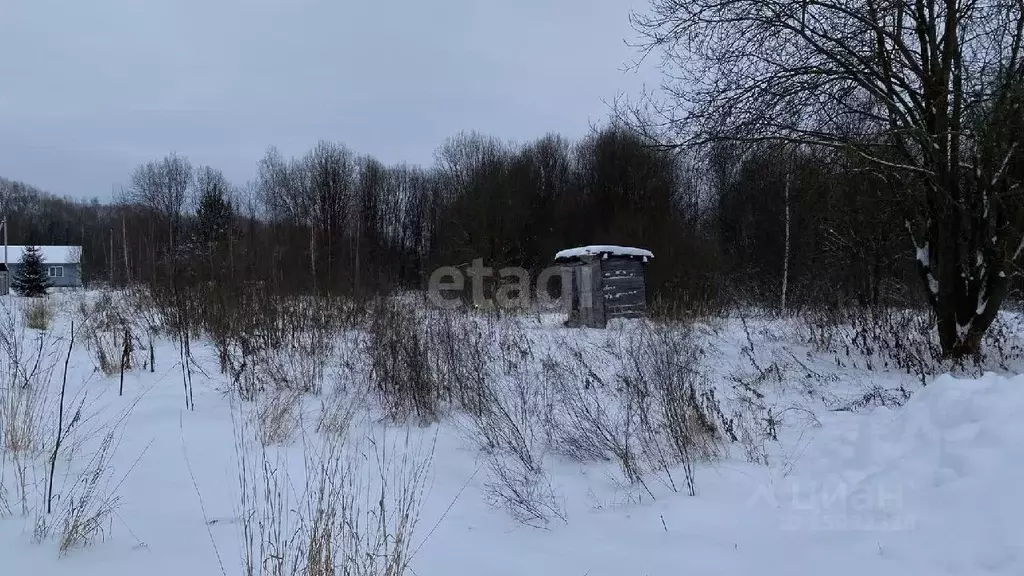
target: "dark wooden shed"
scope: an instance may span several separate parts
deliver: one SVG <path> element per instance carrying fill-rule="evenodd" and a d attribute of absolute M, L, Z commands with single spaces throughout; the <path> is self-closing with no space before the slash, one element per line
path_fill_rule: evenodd
<path fill-rule="evenodd" d="M 591 245 L 560 251 L 555 256 L 555 262 L 569 268 L 572 279 L 569 294 L 571 301 L 567 325 L 605 328 L 609 320 L 616 318 L 633 318 L 647 316 L 647 299 L 645 277 L 645 266 L 655 256 L 649 251 L 639 248 L 611 245 Z"/>

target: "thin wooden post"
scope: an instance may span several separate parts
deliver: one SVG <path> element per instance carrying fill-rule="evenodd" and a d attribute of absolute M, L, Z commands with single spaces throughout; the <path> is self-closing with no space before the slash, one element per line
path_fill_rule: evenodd
<path fill-rule="evenodd" d="M 4 243 L 4 256 L 5 278 L 5 289 L 8 296 L 8 301 L 10 304 L 11 294 L 10 284 L 11 282 L 11 275 L 9 267 L 8 254 L 8 226 L 6 217 L 5 215 L 3 221 Z"/>
<path fill-rule="evenodd" d="M 128 285 L 131 278 L 129 266 L 129 258 L 127 250 L 127 245 L 126 224 L 124 215 L 122 212 L 122 250 L 124 258 L 125 280 Z"/>

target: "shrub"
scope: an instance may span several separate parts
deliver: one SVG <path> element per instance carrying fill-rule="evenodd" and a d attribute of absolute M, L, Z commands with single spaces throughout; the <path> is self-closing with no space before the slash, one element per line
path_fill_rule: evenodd
<path fill-rule="evenodd" d="M 470 314 L 460 310 L 437 310 L 429 312 L 426 337 L 432 371 L 432 379 L 440 388 L 437 393 L 456 408 L 469 413 L 479 415 L 485 410 L 489 359 L 492 351 L 490 347 L 492 336 L 485 326 Z"/>
<path fill-rule="evenodd" d="M 930 311 L 910 308 L 906 309 L 874 307 L 850 307 L 842 309 L 817 310 L 802 316 L 798 337 L 816 352 L 829 355 L 838 367 L 856 367 L 868 370 L 893 370 L 915 376 L 924 386 L 934 374 L 950 371 L 962 372 L 976 376 L 993 369 L 1010 370 L 1010 363 L 1024 356 L 1024 350 L 1014 328 L 1009 325 L 1015 321 L 1006 315 L 999 315 L 985 335 L 981 351 L 972 357 L 953 360 L 943 356 L 935 329 L 935 321 Z"/>
<path fill-rule="evenodd" d="M 370 362 L 370 378 L 384 408 L 392 418 L 399 419 L 415 414 L 421 421 L 436 421 L 440 415 L 440 396 L 430 363 L 428 342 L 423 322 L 416 310 L 396 298 L 383 296 L 373 302 L 366 352 Z"/>
<path fill-rule="evenodd" d="M 565 521 L 565 514 L 551 486 L 545 466 L 545 458 L 549 446 L 554 398 L 552 392 L 538 373 L 539 368 L 529 341 L 518 320 L 506 318 L 498 323 L 498 343 L 492 357 L 497 361 L 487 367 L 484 393 L 473 414 L 475 436 L 487 455 L 490 477 L 484 487 L 489 502 L 508 511 L 513 518 L 527 525 L 541 526 L 556 518 Z"/>
<path fill-rule="evenodd" d="M 123 370 L 130 370 L 139 365 L 138 352 L 142 349 L 138 335 L 142 330 L 133 320 L 138 317 L 137 312 L 133 312 L 109 292 L 104 292 L 92 302 L 84 301 L 79 303 L 79 329 L 86 347 L 92 355 L 96 368 L 108 377 Z M 154 360 L 151 353 L 150 361 Z"/>

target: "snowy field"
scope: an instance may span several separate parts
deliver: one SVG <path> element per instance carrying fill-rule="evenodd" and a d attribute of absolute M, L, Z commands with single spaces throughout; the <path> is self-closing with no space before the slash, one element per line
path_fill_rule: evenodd
<path fill-rule="evenodd" d="M 905 334 L 814 327 L 813 321 L 757 317 L 717 319 L 687 329 L 626 322 L 604 331 L 562 328 L 558 316 L 460 317 L 453 349 L 422 358 L 362 325 L 330 336 L 330 343 L 281 343 L 275 357 L 221 370 L 221 354 L 209 339 L 195 335 L 190 358 L 167 332 L 156 332 L 151 351 L 142 313 L 130 314 L 136 339 L 121 383 L 122 327 L 101 317 L 99 293 L 50 296 L 52 316 L 45 331 L 24 327 L 29 300 L 13 299 L 1 313 L 3 475 L 0 479 L 0 573 L 74 576 L 298 574 L 387 574 L 501 576 L 544 574 L 580 576 L 794 574 L 885 575 L 1024 574 L 1024 385 L 1016 315 L 1003 315 L 1004 348 L 982 364 L 948 373 L 915 357 L 912 323 Z M 425 373 L 435 382 L 476 382 L 479 388 L 459 387 L 444 403 L 421 397 L 404 415 L 378 388 L 383 378 L 419 384 Z M 679 401 L 686 414 L 668 417 L 665 402 L 648 395 L 664 383 L 695 392 Z M 695 422 L 692 407 L 710 422 Z"/>

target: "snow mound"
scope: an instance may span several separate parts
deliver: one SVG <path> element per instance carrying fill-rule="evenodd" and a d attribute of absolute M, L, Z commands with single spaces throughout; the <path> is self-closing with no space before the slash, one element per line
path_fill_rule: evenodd
<path fill-rule="evenodd" d="M 980 379 L 957 379 L 945 374 L 917 393 L 899 410 L 879 409 L 867 417 L 852 417 L 836 428 L 833 438 L 817 438 L 791 477 L 775 486 L 774 494 L 783 525 L 793 530 L 821 532 L 861 532 L 864 539 L 873 539 L 880 558 L 900 561 L 885 564 L 930 574 L 1024 574 L 1024 490 L 1024 375 L 1008 378 L 989 373 Z"/>
<path fill-rule="evenodd" d="M 920 517 L 921 538 L 930 539 L 945 553 L 936 555 L 936 571 L 980 573 L 1024 573 L 1024 491 L 1024 382 L 1024 376 L 1009 378 L 988 374 L 978 380 L 959 380 L 946 375 L 916 394 L 903 409 L 902 422 L 894 422 L 891 428 L 897 448 L 893 458 L 885 463 L 891 472 L 897 472 L 916 490 L 910 496 Z"/>

